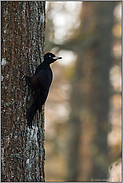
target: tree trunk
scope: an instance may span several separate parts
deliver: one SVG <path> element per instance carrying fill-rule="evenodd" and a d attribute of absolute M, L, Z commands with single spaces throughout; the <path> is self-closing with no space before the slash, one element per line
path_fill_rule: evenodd
<path fill-rule="evenodd" d="M 28 1 L 24 2 L 10 1 L 4 1 L 1 3 L 2 17 L 2 72 L 1 76 L 2 82 L 2 98 L 1 102 L 2 112 L 1 133 L 2 137 L 1 141 L 2 151 L 2 175 L 1 177 L 3 182 L 37 182 L 44 181 L 44 160 L 45 156 L 44 143 L 44 107 L 43 105 L 41 115 L 38 111 L 36 116 L 33 121 L 33 129 L 29 129 L 27 126 L 26 113 L 27 108 L 31 105 L 32 99 L 31 93 L 26 84 L 22 74 L 20 71 L 27 75 L 30 75 L 34 73 L 36 68 L 43 60 L 44 51 L 45 33 L 44 35 L 45 27 L 45 1 Z"/>
<path fill-rule="evenodd" d="M 76 37 L 77 43 L 73 42 L 73 51 L 76 51 L 78 56 L 75 69 L 75 74 L 72 81 L 71 106 L 71 113 L 69 121 L 69 129 L 68 134 L 70 134 L 68 145 L 69 149 L 68 156 L 68 170 L 67 181 L 88 181 L 95 180 L 106 181 L 108 172 L 108 168 L 110 164 L 108 153 L 107 136 L 109 128 L 108 116 L 109 108 L 110 91 L 109 72 L 112 65 L 112 57 L 111 53 L 112 39 L 113 15 L 113 11 L 116 4 L 115 2 L 83 2 L 82 11 L 82 16 L 80 29 L 79 33 Z M 68 41 L 65 45 L 69 48 Z M 78 35 L 81 37 L 78 39 L 77 40 Z M 79 45 L 79 47 L 77 50 L 77 45 Z M 72 49 L 72 44 L 70 44 L 70 45 Z"/>

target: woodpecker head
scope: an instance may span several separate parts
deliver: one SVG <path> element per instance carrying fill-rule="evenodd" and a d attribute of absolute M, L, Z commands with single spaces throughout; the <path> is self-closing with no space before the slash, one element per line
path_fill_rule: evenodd
<path fill-rule="evenodd" d="M 54 62 L 58 59 L 62 59 L 62 57 L 57 57 L 52 53 L 49 52 L 45 54 L 44 57 L 44 61 L 50 64 Z"/>

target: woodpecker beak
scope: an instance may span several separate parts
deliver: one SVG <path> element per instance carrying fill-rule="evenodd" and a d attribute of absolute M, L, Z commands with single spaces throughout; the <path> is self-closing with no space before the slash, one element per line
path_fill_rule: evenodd
<path fill-rule="evenodd" d="M 51 57 L 55 60 L 58 59 L 62 59 L 62 57 Z"/>

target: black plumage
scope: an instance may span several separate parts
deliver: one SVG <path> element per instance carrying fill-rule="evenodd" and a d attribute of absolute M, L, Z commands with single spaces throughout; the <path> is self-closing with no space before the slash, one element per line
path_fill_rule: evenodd
<path fill-rule="evenodd" d="M 33 102 L 29 109 L 27 111 L 27 120 L 29 128 L 33 127 L 32 126 L 32 121 L 35 114 L 37 110 L 41 111 L 42 106 L 45 102 L 47 98 L 50 86 L 52 82 L 53 75 L 52 71 L 50 67 L 50 64 L 54 62 L 58 59 L 60 59 L 63 57 L 56 57 L 54 54 L 50 53 L 46 53 L 44 56 L 44 60 L 37 68 L 34 75 L 30 77 L 29 76 L 25 76 L 26 81 L 31 88 L 34 92 L 33 98 Z"/>

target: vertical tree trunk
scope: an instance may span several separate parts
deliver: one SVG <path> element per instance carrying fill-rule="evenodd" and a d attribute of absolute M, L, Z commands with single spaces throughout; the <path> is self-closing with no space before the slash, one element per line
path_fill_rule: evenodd
<path fill-rule="evenodd" d="M 79 48 L 77 49 L 75 44 L 73 43 L 78 55 L 78 59 L 77 59 L 74 78 L 72 82 L 71 105 L 72 108 L 69 123 L 69 132 L 70 136 L 68 144 L 69 148 L 68 159 L 68 172 L 67 181 L 81 181 L 102 180 L 106 181 L 107 176 L 108 172 L 108 168 L 110 164 L 108 153 L 107 136 L 109 128 L 108 118 L 109 106 L 110 93 L 109 72 L 112 65 L 111 45 L 112 41 L 112 35 L 111 35 L 113 24 L 113 11 L 116 4 L 115 2 L 83 2 L 82 11 L 82 20 L 80 30 Z M 82 34 L 86 36 L 85 40 L 81 40 Z"/>
<path fill-rule="evenodd" d="M 1 3 L 2 17 L 2 73 L 2 94 L 1 106 L 2 108 L 2 120 L 1 125 L 2 129 L 1 133 L 2 137 L 1 141 L 2 149 L 2 181 L 7 182 L 20 182 L 30 181 L 37 182 L 44 181 L 44 158 L 45 154 L 44 145 L 44 106 L 41 114 L 37 113 L 37 114 L 33 121 L 33 129 L 30 130 L 27 126 L 26 115 L 26 110 L 30 105 L 32 101 L 31 98 L 31 94 L 26 84 L 22 74 L 20 70 L 27 75 L 30 75 L 34 73 L 37 66 L 42 62 L 44 53 L 45 32 L 45 2 L 37 1 L 28 1 L 24 2 L 10 1 L 5 1 Z"/>

